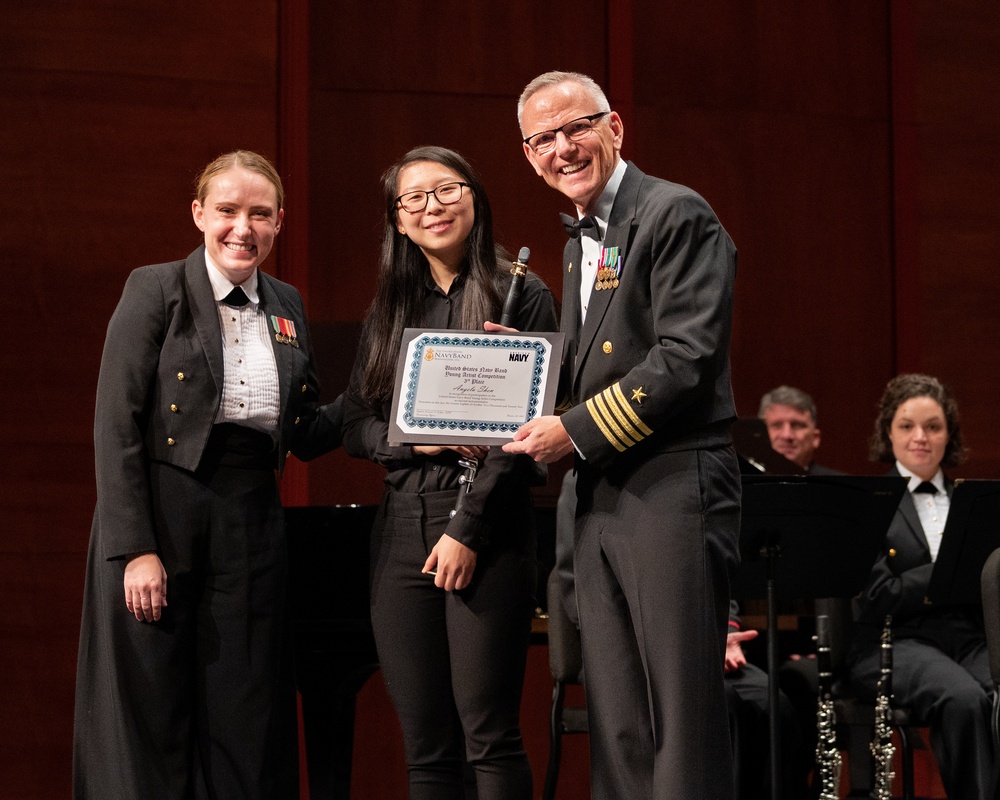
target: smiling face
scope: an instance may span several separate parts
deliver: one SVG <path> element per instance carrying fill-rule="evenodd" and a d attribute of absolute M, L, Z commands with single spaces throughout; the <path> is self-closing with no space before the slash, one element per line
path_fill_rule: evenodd
<path fill-rule="evenodd" d="M 930 397 L 922 396 L 909 399 L 899 405 L 893 417 L 888 434 L 894 457 L 905 467 L 923 480 L 930 480 L 937 472 L 943 459 L 949 436 L 945 414 L 940 404 Z"/>
<path fill-rule="evenodd" d="M 813 459 L 815 450 L 820 445 L 820 431 L 816 426 L 811 413 L 799 409 L 793 406 L 775 403 L 768 407 L 764 414 L 763 419 L 767 428 L 772 449 L 804 468 L 808 468 Z"/>
<path fill-rule="evenodd" d="M 623 139 L 623 124 L 617 113 L 613 111 L 595 123 L 592 133 L 577 141 L 572 141 L 562 133 L 557 133 L 555 147 L 543 155 L 536 154 L 527 144 L 523 145 L 525 154 L 537 173 L 552 187 L 571 199 L 580 211 L 586 213 L 597 200 L 615 168 Z M 583 86 L 570 80 L 559 84 L 544 87 L 529 97 L 524 106 L 522 117 L 522 134 L 526 138 L 543 131 L 556 129 L 573 120 L 600 112 L 595 100 Z"/>
<path fill-rule="evenodd" d="M 268 256 L 283 219 L 283 209 L 278 209 L 276 188 L 264 175 L 241 167 L 234 167 L 220 173 L 212 178 L 203 202 L 195 200 L 192 205 L 193 218 L 198 228 L 204 233 L 206 249 L 212 261 L 229 281 L 236 285 L 243 284 Z"/>
<path fill-rule="evenodd" d="M 472 190 L 467 186 L 462 188 L 461 200 L 443 206 L 434 195 L 428 195 L 426 208 L 413 214 L 397 206 L 396 211 L 396 223 L 398 231 L 419 247 L 429 261 L 438 262 L 451 272 L 457 273 L 465 256 L 465 243 L 475 223 L 474 200 Z M 433 161 L 418 161 L 406 166 L 400 171 L 396 190 L 397 196 L 418 191 L 429 192 L 447 184 L 466 181 L 460 174 L 441 164 Z"/>

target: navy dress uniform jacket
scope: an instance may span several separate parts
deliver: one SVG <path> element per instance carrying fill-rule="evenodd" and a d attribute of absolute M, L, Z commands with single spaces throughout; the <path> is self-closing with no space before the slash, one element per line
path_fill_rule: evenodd
<path fill-rule="evenodd" d="M 730 381 L 729 352 L 736 260 L 735 246 L 708 204 L 690 188 L 645 175 L 629 162 L 613 206 L 603 244 L 605 248 L 618 247 L 624 262 L 617 288 L 592 291 L 585 323 L 580 327 L 579 245 L 573 239 L 566 244 L 563 298 L 563 328 L 570 342 L 565 369 L 573 407 L 561 419 L 587 463 L 607 469 L 620 456 L 633 451 L 667 450 L 729 441 L 728 425 L 736 415 Z"/>
<path fill-rule="evenodd" d="M 206 270 L 205 249 L 202 245 L 184 260 L 138 268 L 128 278 L 121 300 L 109 324 L 97 393 L 95 442 L 98 501 L 95 524 L 105 559 L 158 549 L 147 475 L 148 462 L 159 461 L 194 473 L 199 464 L 221 401 L 224 364 L 218 310 Z M 276 465 L 280 475 L 289 451 L 306 460 L 340 445 L 341 401 L 317 408 L 319 388 L 302 299 L 296 289 L 259 270 L 260 307 L 265 314 L 289 319 L 295 323 L 298 347 L 272 340 L 280 385 L 279 427 L 276 444 Z"/>
<path fill-rule="evenodd" d="M 598 800 L 684 797 L 693 800 L 731 796 L 733 783 L 723 676 L 730 578 L 738 562 L 740 482 L 729 430 L 735 414 L 730 382 L 729 353 L 736 260 L 735 246 L 708 204 L 691 189 L 646 175 L 629 163 L 614 200 L 603 242 L 605 253 L 622 257 L 618 283 L 591 290 L 585 323 L 580 315 L 581 245 L 573 239 L 566 246 L 561 328 L 568 336 L 561 383 L 562 421 L 577 449 L 577 520 L 574 565 L 590 714 L 592 797 Z"/>
<path fill-rule="evenodd" d="M 882 553 L 873 567 L 864 591 L 854 599 L 855 624 L 848 659 L 852 684 L 861 697 L 874 698 L 880 671 L 880 635 L 887 615 L 891 617 L 893 644 L 893 704 L 909 710 L 912 720 L 931 729 L 931 742 L 947 797 L 959 799 L 993 797 L 996 778 L 996 761 L 990 724 L 992 684 L 981 605 L 930 605 L 925 602 L 934 565 L 912 492 L 905 491 L 888 529 Z M 954 483 L 946 478 L 944 487 L 950 496 Z M 899 476 L 895 466 L 887 474 Z"/>

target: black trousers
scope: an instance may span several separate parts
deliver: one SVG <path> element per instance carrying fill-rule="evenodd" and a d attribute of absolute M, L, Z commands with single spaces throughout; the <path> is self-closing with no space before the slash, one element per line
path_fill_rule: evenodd
<path fill-rule="evenodd" d="M 463 769 L 466 761 L 474 771 L 479 800 L 530 800 L 533 782 L 519 727 L 519 714 L 534 598 L 536 564 L 530 500 L 525 489 L 522 502 L 510 504 L 508 517 L 490 545 L 478 554 L 473 581 L 465 590 L 450 593 L 433 586 L 433 576 L 421 574 L 423 563 L 445 529 L 456 492 L 421 494 L 390 492 L 383 499 L 373 535 L 371 603 L 373 627 L 383 675 L 403 729 L 411 800 L 460 800 L 464 798 Z"/>
<path fill-rule="evenodd" d="M 738 563 L 740 484 L 735 455 L 731 447 L 659 453 L 628 469 L 596 474 L 582 465 L 578 473 L 578 521 L 574 562 L 589 715 L 592 795 L 594 800 L 733 800 L 733 767 L 723 675 L 731 577 Z"/>
<path fill-rule="evenodd" d="M 771 797 L 770 742 L 770 719 L 768 673 L 756 666 L 748 663 L 740 669 L 725 676 L 726 696 L 731 718 L 735 722 L 736 794 L 737 800 L 752 800 Z M 804 800 L 808 794 L 808 775 L 812 760 L 795 708 L 784 692 L 779 692 L 779 722 L 781 757 L 779 771 L 782 781 L 781 797 L 785 800 Z"/>
<path fill-rule="evenodd" d="M 287 566 L 282 514 L 273 471 L 210 463 L 196 475 L 161 463 L 150 465 L 160 556 L 168 575 L 167 606 L 159 623 L 139 622 L 126 610 L 123 591 L 124 560 L 107 561 L 100 557 L 98 519 L 89 552 L 78 668 L 74 744 L 74 797 L 79 798 L 142 800 L 298 798 L 294 687 L 282 616 Z"/>
<path fill-rule="evenodd" d="M 917 627 L 898 626 L 893 630 L 893 666 L 892 681 L 894 704 L 914 710 L 916 718 L 930 723 L 932 745 L 947 795 L 953 800 L 980 800 L 993 797 L 997 766 L 991 732 L 992 684 L 985 638 L 981 620 L 960 611 L 927 614 Z M 851 655 L 850 675 L 852 684 L 860 696 L 873 698 L 880 673 L 880 647 L 874 644 L 856 650 Z"/>

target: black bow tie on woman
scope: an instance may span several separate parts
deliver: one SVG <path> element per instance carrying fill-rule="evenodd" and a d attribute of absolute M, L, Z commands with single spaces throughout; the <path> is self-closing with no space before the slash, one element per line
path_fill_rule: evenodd
<path fill-rule="evenodd" d="M 600 232 L 595 218 L 591 216 L 586 216 L 578 220 L 564 213 L 559 214 L 568 235 L 572 238 L 579 238 L 581 233 L 597 241 L 601 240 Z"/>
<path fill-rule="evenodd" d="M 923 493 L 936 494 L 938 491 L 937 487 L 930 481 L 923 481 L 912 491 L 915 493 Z"/>
<path fill-rule="evenodd" d="M 249 302 L 249 299 L 242 287 L 236 285 L 232 290 L 223 300 L 224 303 L 232 306 L 241 307 L 245 305 Z"/>

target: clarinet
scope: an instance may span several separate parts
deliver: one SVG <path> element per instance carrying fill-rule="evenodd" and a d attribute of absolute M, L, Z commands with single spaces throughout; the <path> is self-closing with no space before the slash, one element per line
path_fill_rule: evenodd
<path fill-rule="evenodd" d="M 513 276 L 503 308 L 499 325 L 506 327 L 512 327 L 518 310 L 522 288 L 528 269 L 527 265 L 530 255 L 530 250 L 526 247 L 521 247 L 517 258 L 513 263 L 510 271 Z"/>
<path fill-rule="evenodd" d="M 460 486 L 454 509 L 449 512 L 449 518 L 454 518 L 460 509 L 463 503 L 466 494 L 470 491 L 475 480 L 479 465 L 478 460 L 474 458 L 459 458 L 457 464 L 463 468 L 463 472 L 458 479 Z"/>
<path fill-rule="evenodd" d="M 877 688 L 874 735 L 870 747 L 874 762 L 874 782 L 870 795 L 871 800 L 891 800 L 894 774 L 892 764 L 895 748 L 892 742 L 891 709 L 892 687 L 892 650 L 891 617 L 887 616 L 881 637 L 880 652 L 880 676 Z"/>
<path fill-rule="evenodd" d="M 816 760 L 820 782 L 820 792 L 817 800 L 838 800 L 841 769 L 842 764 L 840 751 L 837 746 L 835 729 L 836 719 L 832 694 L 832 665 L 829 617 L 825 615 L 817 615 L 816 622 L 817 666 L 818 670 L 819 690 L 817 713 L 817 737 Z"/>
<path fill-rule="evenodd" d="M 527 263 L 530 256 L 530 249 L 522 246 L 511 268 L 512 280 L 503 307 L 499 325 L 511 327 L 518 311 L 523 284 L 528 270 Z M 460 488 L 454 509 L 450 513 L 450 518 L 454 518 L 462 506 L 465 496 L 472 488 L 479 466 L 478 460 L 473 458 L 459 458 L 458 465 L 463 468 L 463 472 L 459 477 Z"/>

